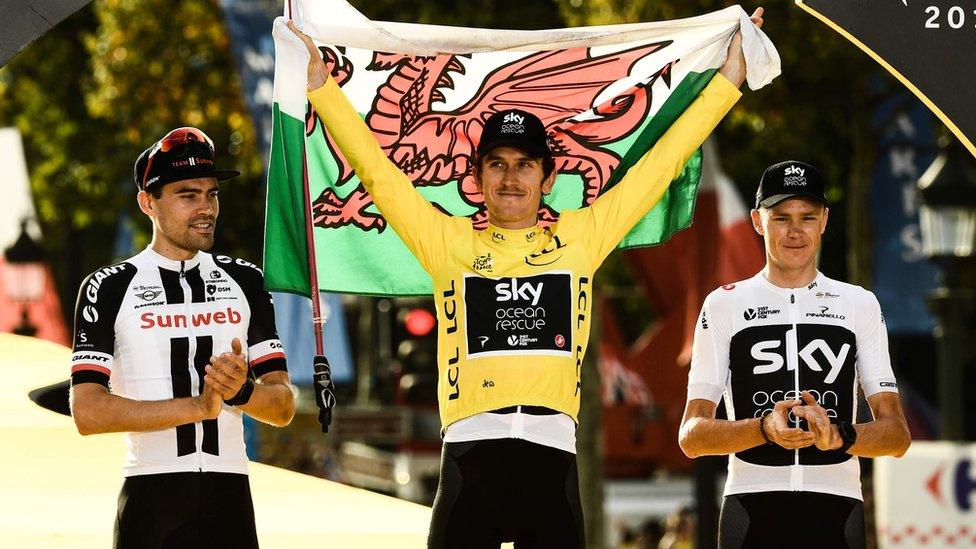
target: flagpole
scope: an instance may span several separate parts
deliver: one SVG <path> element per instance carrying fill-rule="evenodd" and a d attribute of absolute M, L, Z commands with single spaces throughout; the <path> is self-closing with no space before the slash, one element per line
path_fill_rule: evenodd
<path fill-rule="evenodd" d="M 303 182 L 303 199 L 304 205 L 306 237 L 308 256 L 310 295 L 312 303 L 313 329 L 317 356 L 324 356 L 323 327 L 325 321 L 321 313 L 317 266 L 314 241 L 312 215 L 312 209 L 305 142 L 303 138 L 303 164 L 302 168 Z"/>

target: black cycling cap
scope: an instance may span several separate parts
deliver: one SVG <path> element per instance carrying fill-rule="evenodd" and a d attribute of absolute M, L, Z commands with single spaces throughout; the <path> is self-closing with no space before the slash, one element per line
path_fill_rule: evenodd
<path fill-rule="evenodd" d="M 541 120 L 533 114 L 517 109 L 509 109 L 492 114 L 487 120 L 477 148 L 478 157 L 483 157 L 494 148 L 501 146 L 510 146 L 520 150 L 535 158 L 551 158 L 552 154 L 548 144 L 545 128 Z"/>
<path fill-rule="evenodd" d="M 201 130 L 191 127 L 180 127 L 169 132 L 140 155 L 134 165 L 134 182 L 139 190 L 147 190 L 171 182 L 204 177 L 213 177 L 219 180 L 225 180 L 242 175 L 238 170 L 221 170 L 216 168 L 214 160 L 215 149 L 212 140 Z"/>
<path fill-rule="evenodd" d="M 769 166 L 764 172 L 757 189 L 755 206 L 757 209 L 761 207 L 769 208 L 789 198 L 798 197 L 807 197 L 818 201 L 828 206 L 828 202 L 824 192 L 824 181 L 819 171 L 811 165 L 801 161 L 789 160 Z"/>

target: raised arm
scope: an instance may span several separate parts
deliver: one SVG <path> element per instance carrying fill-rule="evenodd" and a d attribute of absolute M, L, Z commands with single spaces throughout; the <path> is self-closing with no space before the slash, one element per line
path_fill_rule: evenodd
<path fill-rule="evenodd" d="M 392 163 L 381 148 L 370 130 L 333 79 L 329 77 L 329 71 L 313 41 L 290 21 L 286 24 L 304 43 L 310 54 L 308 69 L 308 97 L 316 113 L 365 187 L 379 210 L 408 247 L 428 271 L 440 260 L 444 247 L 440 245 L 451 232 L 452 219 L 435 208 L 415 189 L 410 179 Z"/>
<path fill-rule="evenodd" d="M 682 171 L 687 161 L 724 117 L 741 95 L 738 88 L 745 79 L 746 69 L 740 33 L 736 32 L 730 44 L 726 61 L 708 85 L 647 153 L 632 167 L 616 186 L 598 198 L 583 214 L 587 216 L 588 230 L 584 232 L 592 237 L 593 262 L 598 265 L 610 253 L 633 226 L 659 202 L 671 183 Z M 758 8 L 752 16 L 753 23 L 761 27 L 763 8 Z"/>

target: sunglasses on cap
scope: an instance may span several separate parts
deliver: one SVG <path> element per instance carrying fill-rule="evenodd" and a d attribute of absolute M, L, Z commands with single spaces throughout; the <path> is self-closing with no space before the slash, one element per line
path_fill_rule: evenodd
<path fill-rule="evenodd" d="M 144 189 L 153 163 L 154 158 L 159 152 L 166 153 L 171 151 L 176 147 L 186 145 L 190 143 L 200 143 L 206 145 L 209 149 L 211 157 L 213 155 L 215 148 L 211 139 L 203 132 L 197 128 L 189 127 L 183 127 L 172 130 L 168 133 L 153 146 L 148 155 L 146 167 L 143 174 L 142 183 Z"/>

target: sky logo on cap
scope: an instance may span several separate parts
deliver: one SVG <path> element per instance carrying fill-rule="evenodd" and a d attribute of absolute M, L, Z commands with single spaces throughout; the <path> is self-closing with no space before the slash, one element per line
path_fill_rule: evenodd
<path fill-rule="evenodd" d="M 789 186 L 805 186 L 807 182 L 805 175 L 805 170 L 797 165 L 793 165 L 786 168 L 784 172 L 784 187 Z"/>
<path fill-rule="evenodd" d="M 805 170 L 796 165 L 787 167 L 784 173 L 786 175 L 797 175 L 802 176 L 805 174 Z"/>
<path fill-rule="evenodd" d="M 515 112 L 511 112 L 506 114 L 503 120 L 505 123 L 509 123 L 514 122 L 518 124 L 524 124 L 524 116 L 520 115 Z"/>
<path fill-rule="evenodd" d="M 525 128 L 524 123 L 525 117 L 515 112 L 509 112 L 504 116 L 500 131 L 501 134 L 510 134 L 514 133 L 521 134 L 525 134 Z"/>

